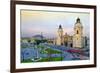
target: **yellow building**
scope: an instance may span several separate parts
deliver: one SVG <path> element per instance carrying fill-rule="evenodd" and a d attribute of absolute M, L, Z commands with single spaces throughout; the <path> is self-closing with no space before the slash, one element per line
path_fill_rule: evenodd
<path fill-rule="evenodd" d="M 60 24 L 58 29 L 57 36 L 57 45 L 63 45 L 63 29 L 61 25 Z"/>
<path fill-rule="evenodd" d="M 74 26 L 74 30 L 73 41 L 73 47 L 80 48 L 82 48 L 84 46 L 83 43 L 83 27 L 81 23 L 79 18 L 78 17 Z"/>
<path fill-rule="evenodd" d="M 73 40 L 73 37 L 68 35 L 67 33 L 62 37 L 64 38 L 63 43 L 65 46 L 69 47 L 73 47 L 73 42 L 72 44 Z"/>
<path fill-rule="evenodd" d="M 67 33 L 63 35 L 63 29 L 61 25 L 59 25 L 58 31 L 57 34 L 58 32 L 57 37 L 56 45 L 64 45 L 68 47 L 81 48 L 83 48 L 85 43 L 84 44 L 83 31 L 83 27 L 81 23 L 80 18 L 78 18 L 77 17 L 76 22 L 74 26 L 74 35 L 72 36 L 68 35 Z"/>

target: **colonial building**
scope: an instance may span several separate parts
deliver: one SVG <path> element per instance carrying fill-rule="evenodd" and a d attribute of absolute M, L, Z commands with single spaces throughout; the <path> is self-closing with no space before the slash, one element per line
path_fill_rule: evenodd
<path fill-rule="evenodd" d="M 63 29 L 61 25 L 60 24 L 58 30 L 57 34 L 58 32 L 57 37 L 57 45 L 63 45 Z"/>
<path fill-rule="evenodd" d="M 85 47 L 86 45 L 85 46 L 86 42 L 86 36 L 83 36 L 83 28 L 82 24 L 79 17 L 78 19 L 77 17 L 75 24 L 74 25 L 74 29 L 72 30 L 74 30 L 73 34 L 74 32 L 73 36 L 68 35 L 67 33 L 63 35 L 63 29 L 61 25 L 60 24 L 57 32 L 58 34 L 57 33 L 57 38 L 56 45 L 64 45 L 68 47 L 81 48 Z"/>
<path fill-rule="evenodd" d="M 78 48 L 76 47 L 80 48 L 84 47 L 83 40 L 83 27 L 81 23 L 79 18 L 78 17 L 74 26 L 74 30 L 73 41 L 73 47 L 75 47 Z"/>

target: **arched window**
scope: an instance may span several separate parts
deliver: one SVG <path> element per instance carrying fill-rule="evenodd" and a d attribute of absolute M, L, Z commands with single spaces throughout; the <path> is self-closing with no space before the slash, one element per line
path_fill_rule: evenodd
<path fill-rule="evenodd" d="M 79 33 L 77 29 L 77 35 Z"/>

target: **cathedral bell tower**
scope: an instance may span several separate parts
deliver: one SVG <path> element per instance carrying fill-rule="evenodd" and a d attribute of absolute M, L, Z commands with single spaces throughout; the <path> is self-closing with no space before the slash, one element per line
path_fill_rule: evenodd
<path fill-rule="evenodd" d="M 73 41 L 73 47 L 78 48 L 82 48 L 83 46 L 83 27 L 80 21 L 80 18 L 78 18 L 77 17 L 76 22 L 74 26 L 74 30 Z"/>
<path fill-rule="evenodd" d="M 61 25 L 60 24 L 58 29 L 57 36 L 57 45 L 63 45 L 63 29 Z"/>

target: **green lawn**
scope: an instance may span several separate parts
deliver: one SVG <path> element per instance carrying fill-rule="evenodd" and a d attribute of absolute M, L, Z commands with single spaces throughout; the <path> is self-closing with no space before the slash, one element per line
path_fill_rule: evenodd
<path fill-rule="evenodd" d="M 34 62 L 30 59 L 25 60 L 21 61 L 21 63 L 29 63 Z"/>
<path fill-rule="evenodd" d="M 56 61 L 62 61 L 63 58 L 61 57 L 52 57 L 48 58 L 43 58 L 35 62 L 43 62 Z M 30 59 L 25 60 L 21 61 L 21 63 L 33 63 L 31 62 L 35 63 Z"/>
<path fill-rule="evenodd" d="M 37 44 L 37 48 L 39 48 L 44 49 L 45 47 L 46 46 L 38 45 Z"/>
<path fill-rule="evenodd" d="M 51 54 L 61 54 L 63 52 L 56 50 L 51 49 L 53 48 L 48 48 L 44 51 L 46 51 Z"/>
<path fill-rule="evenodd" d="M 52 57 L 48 58 L 43 58 L 37 62 L 44 62 L 55 61 L 60 61 L 64 58 L 58 57 Z"/>
<path fill-rule="evenodd" d="M 39 53 L 46 54 L 61 54 L 63 52 L 56 50 L 51 49 L 53 48 L 48 48 L 44 50 L 39 51 L 41 52 Z"/>
<path fill-rule="evenodd" d="M 47 48 L 47 47 L 42 45 L 38 45 L 37 48 L 41 48 L 42 50 L 41 49 L 40 53 L 45 54 L 61 54 L 63 52 L 56 50 L 55 50 L 51 48 Z"/>

